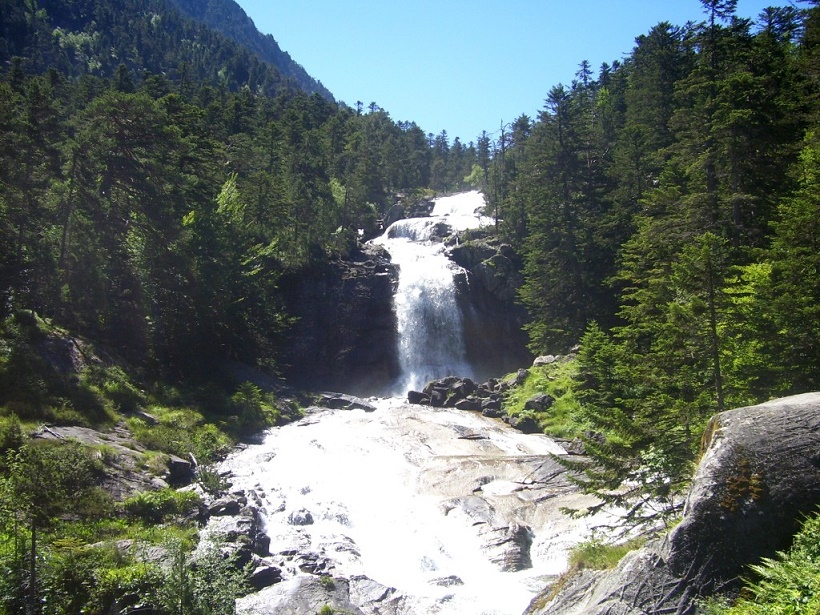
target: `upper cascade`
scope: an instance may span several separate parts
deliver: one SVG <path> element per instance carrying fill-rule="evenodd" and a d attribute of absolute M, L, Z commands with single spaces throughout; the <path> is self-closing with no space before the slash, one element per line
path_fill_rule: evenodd
<path fill-rule="evenodd" d="M 436 199 L 431 217 L 399 220 L 391 225 L 384 234 L 373 242 L 383 245 L 399 268 L 399 281 L 394 301 L 398 326 L 400 375 L 389 394 L 404 394 L 407 390 L 420 388 L 428 381 L 450 375 L 473 376 L 473 371 L 467 360 L 462 313 L 458 303 L 454 275 L 464 272 L 444 254 L 444 243 L 435 240 L 457 231 L 480 227 L 489 223 L 489 219 L 480 214 L 486 202 L 481 192 L 473 191 Z"/>

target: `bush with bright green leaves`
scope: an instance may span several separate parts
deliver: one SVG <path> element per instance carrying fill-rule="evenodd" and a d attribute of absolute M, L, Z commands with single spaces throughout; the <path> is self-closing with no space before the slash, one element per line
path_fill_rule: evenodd
<path fill-rule="evenodd" d="M 820 512 L 807 519 L 788 552 L 779 552 L 775 558 L 764 558 L 761 563 L 751 566 L 751 579 L 743 590 L 741 599 L 731 606 L 723 599 L 712 599 L 703 606 L 707 615 L 817 615 L 820 611 Z"/>
<path fill-rule="evenodd" d="M 161 523 L 169 517 L 189 514 L 195 510 L 200 502 L 200 498 L 196 493 L 188 491 L 184 492 L 177 491 L 169 488 L 153 491 L 141 492 L 123 501 L 123 509 L 129 516 L 150 523 Z"/>
<path fill-rule="evenodd" d="M 275 408 L 269 395 L 265 393 L 257 386 L 249 382 L 242 383 L 230 399 L 230 409 L 235 426 L 239 435 L 246 435 L 255 433 L 274 425 L 280 420 L 279 411 Z"/>

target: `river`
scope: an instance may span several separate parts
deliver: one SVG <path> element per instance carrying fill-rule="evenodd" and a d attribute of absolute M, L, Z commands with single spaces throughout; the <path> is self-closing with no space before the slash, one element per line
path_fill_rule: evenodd
<path fill-rule="evenodd" d="M 369 400 L 375 411 L 312 409 L 301 421 L 270 430 L 260 444 L 252 445 L 226 459 L 222 469 L 232 473 L 233 488 L 257 496 L 271 543 L 271 562 L 282 569 L 282 582 L 238 601 L 238 612 L 251 614 L 319 612 L 323 606 L 335 612 L 403 615 L 437 613 L 444 615 L 520 615 L 538 592 L 566 568 L 568 549 L 588 535 L 593 519 L 573 520 L 560 512 L 561 507 L 582 507 L 590 501 L 577 493 L 552 455 L 566 455 L 566 450 L 545 435 L 525 435 L 479 413 L 408 405 L 403 399 L 408 388 L 420 389 L 427 380 L 447 375 L 471 376 L 471 368 L 465 359 L 458 306 L 454 302 L 453 275 L 458 271 L 445 255 L 441 243 L 431 239 L 431 230 L 441 222 L 459 230 L 487 222 L 479 213 L 483 200 L 478 192 L 438 200 L 432 218 L 398 222 L 380 240 L 400 268 L 396 302 L 402 374 L 384 397 Z M 310 599 L 305 587 L 313 579 Z"/>

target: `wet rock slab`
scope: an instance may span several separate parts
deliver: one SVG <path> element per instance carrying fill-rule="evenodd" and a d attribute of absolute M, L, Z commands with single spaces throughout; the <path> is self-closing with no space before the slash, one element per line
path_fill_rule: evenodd
<path fill-rule="evenodd" d="M 820 393 L 808 393 L 720 413 L 711 420 L 704 437 L 706 450 L 696 471 L 686 504 L 683 519 L 666 537 L 626 556 L 614 570 L 604 573 L 584 573 L 570 580 L 552 601 L 544 607 L 527 610 L 529 615 L 641 615 L 645 613 L 673 613 L 691 615 L 697 611 L 699 600 L 716 592 L 736 593 L 750 565 L 787 548 L 802 519 L 815 511 L 820 503 Z"/>

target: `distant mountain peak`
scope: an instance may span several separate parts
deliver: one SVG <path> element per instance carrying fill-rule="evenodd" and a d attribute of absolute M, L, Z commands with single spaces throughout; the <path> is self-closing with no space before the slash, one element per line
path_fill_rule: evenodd
<path fill-rule="evenodd" d="M 234 0 L 166 0 L 170 6 L 174 7 L 186 16 L 218 32 L 254 53 L 261 60 L 272 64 L 284 77 L 293 81 L 300 89 L 309 93 L 317 93 L 329 100 L 334 101 L 333 95 L 321 82 L 315 79 L 285 51 L 281 49 L 277 42 L 271 34 L 262 34 L 257 28 L 253 21 Z"/>

